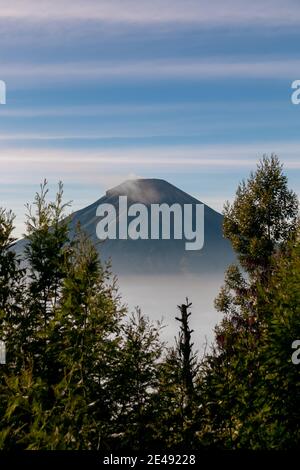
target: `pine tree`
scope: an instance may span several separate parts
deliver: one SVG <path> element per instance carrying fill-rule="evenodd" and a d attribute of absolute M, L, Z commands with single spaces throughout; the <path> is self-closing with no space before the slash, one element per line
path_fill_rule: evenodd
<path fill-rule="evenodd" d="M 20 266 L 20 262 L 13 249 L 15 238 L 13 237 L 14 223 L 14 215 L 10 212 L 0 208 L 0 339 L 5 343 L 7 353 L 6 362 L 7 360 L 6 368 L 14 368 L 18 362 L 22 362 L 22 351 L 16 346 L 21 344 L 24 339 L 24 334 L 22 330 L 22 294 L 24 287 L 23 277 L 24 273 Z"/>
<path fill-rule="evenodd" d="M 114 367 L 115 380 L 114 389 L 114 398 L 117 405 L 115 411 L 114 422 L 113 426 L 115 430 L 112 436 L 112 444 L 115 448 L 126 447 L 137 451 L 151 449 L 155 442 L 155 410 L 154 405 L 157 395 L 159 367 L 162 358 L 163 344 L 160 339 L 161 324 L 152 322 L 138 310 L 126 320 L 122 328 L 122 345 L 118 359 Z"/>
<path fill-rule="evenodd" d="M 166 356 L 160 367 L 160 379 L 157 397 L 157 401 L 155 407 L 157 411 L 157 440 L 163 443 L 166 448 L 175 449 L 181 449 L 194 448 L 200 445 L 197 435 L 201 419 L 199 411 L 200 402 L 196 380 L 199 368 L 197 357 L 193 350 L 193 344 L 191 340 L 191 336 L 194 331 L 190 329 L 189 322 L 189 318 L 191 314 L 189 310 L 192 305 L 186 298 L 186 303 L 178 306 L 180 312 L 180 316 L 175 318 L 181 323 L 179 333 L 175 341 L 175 347 L 169 347 Z"/>
<path fill-rule="evenodd" d="M 115 408 L 114 395 L 115 386 L 114 379 L 114 370 L 121 346 L 121 325 L 125 310 L 120 301 L 115 280 L 111 281 L 111 275 L 109 265 L 102 266 L 99 260 L 97 251 L 90 241 L 79 231 L 73 244 L 68 273 L 64 281 L 59 310 L 53 322 L 53 340 L 51 344 L 51 354 L 59 360 L 68 376 L 68 387 L 74 397 L 81 397 L 81 405 L 86 411 L 79 413 L 74 407 L 71 427 L 74 441 L 80 446 L 84 434 L 88 443 L 88 448 L 101 449 L 109 442 L 110 425 Z M 62 417 L 64 414 L 64 401 L 62 401 Z"/>
<path fill-rule="evenodd" d="M 180 359 L 182 372 L 181 373 L 186 395 L 187 403 L 188 407 L 193 398 L 194 394 L 194 379 L 196 375 L 197 371 L 197 362 L 196 357 L 192 350 L 194 345 L 191 341 L 191 335 L 194 331 L 189 328 L 189 317 L 191 316 L 191 312 L 189 310 L 192 305 L 193 304 L 188 302 L 188 299 L 186 299 L 186 304 L 179 305 L 178 307 L 182 316 L 176 318 L 176 320 L 180 322 L 180 330 L 179 337 L 177 341 L 177 352 Z"/>
<path fill-rule="evenodd" d="M 14 318 L 5 315 L 6 328 L 16 351 L 22 352 L 23 360 L 18 363 L 18 368 L 7 368 L 3 375 L 0 388 L 2 420 L 0 435 L 1 449 L 101 449 L 108 440 L 109 426 L 115 407 L 113 396 L 114 385 L 112 367 L 119 355 L 121 321 L 124 311 L 119 299 L 115 283 L 111 278 L 109 267 L 102 267 L 95 249 L 85 236 L 79 231 L 74 240 L 69 240 L 67 222 L 64 218 L 61 185 L 54 203 L 46 202 L 47 190 L 43 184 L 40 195 L 36 195 L 36 213 L 29 212 L 28 227 L 28 246 L 26 251 L 27 271 L 26 281 L 22 296 L 21 322 L 16 323 Z M 24 336 L 18 335 L 21 330 Z"/>
<path fill-rule="evenodd" d="M 64 279 L 66 275 L 66 264 L 68 253 L 68 220 L 65 214 L 65 210 L 70 204 L 63 204 L 63 187 L 60 182 L 55 201 L 47 202 L 48 190 L 46 179 L 41 186 L 40 193 L 36 193 L 33 206 L 27 205 L 28 212 L 26 223 L 27 229 L 26 238 L 27 244 L 25 252 L 25 259 L 27 266 L 27 278 L 29 279 L 26 300 L 27 320 L 23 327 L 31 341 L 27 341 L 26 353 L 34 354 L 36 368 L 40 357 L 43 362 L 44 349 L 47 345 L 48 327 L 55 314 L 58 304 Z"/>

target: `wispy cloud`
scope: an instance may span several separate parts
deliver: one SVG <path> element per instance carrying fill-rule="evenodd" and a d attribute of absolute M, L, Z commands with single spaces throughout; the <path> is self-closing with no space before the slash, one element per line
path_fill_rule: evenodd
<path fill-rule="evenodd" d="M 5 149 L 0 152 L 0 162 L 3 170 L 0 178 L 5 175 L 6 171 L 11 172 L 12 166 L 15 173 L 23 166 L 30 174 L 33 169 L 58 173 L 66 173 L 66 177 L 74 179 L 78 176 L 87 175 L 92 181 L 95 175 L 95 169 L 108 166 L 117 165 L 124 168 L 133 166 L 140 170 L 146 167 L 178 169 L 189 172 L 193 168 L 202 167 L 215 169 L 222 168 L 246 168 L 255 166 L 256 162 L 263 154 L 278 153 L 286 168 L 300 169 L 299 154 L 300 142 L 273 142 L 268 143 L 234 144 L 211 145 L 183 147 L 177 146 L 149 148 L 138 148 L 124 149 L 120 148 L 101 150 L 61 150 L 29 149 Z"/>
<path fill-rule="evenodd" d="M 39 87 L 52 83 L 69 83 L 99 80 L 103 82 L 113 80 L 141 80 L 198 79 L 222 79 L 243 78 L 247 79 L 260 78 L 287 79 L 294 80 L 298 75 L 300 68 L 300 59 L 286 59 L 270 60 L 262 58 L 258 61 L 244 61 L 237 58 L 231 59 L 214 58 L 208 61 L 196 59 L 192 60 L 159 60 L 115 62 L 87 62 L 83 61 L 71 63 L 1 63 L 1 75 L 7 82 L 12 81 L 13 86 L 22 87 L 29 84 L 38 83 Z"/>
<path fill-rule="evenodd" d="M 245 110 L 255 111 L 262 106 L 266 106 L 274 112 L 279 112 L 282 108 L 283 101 L 255 101 L 231 102 L 218 100 L 217 102 L 206 102 L 200 101 L 186 102 L 158 103 L 135 103 L 117 104 L 113 103 L 93 105 L 77 105 L 61 106 L 55 102 L 55 106 L 37 106 L 23 107 L 15 106 L 11 107 L 7 106 L 1 109 L 0 117 L 13 118 L 65 117 L 124 116 L 132 115 L 134 116 L 144 114 L 159 114 L 179 112 L 189 113 L 194 112 L 211 113 L 215 113 L 221 110 L 230 110 L 231 114 L 234 111 L 238 113 Z"/>
<path fill-rule="evenodd" d="M 272 142 L 266 143 L 254 143 L 182 147 L 174 146 L 151 149 L 142 147 L 129 149 L 119 148 L 98 151 L 78 150 L 12 149 L 0 150 L 0 164 L 1 204 L 12 208 L 18 215 L 18 236 L 23 232 L 24 198 L 24 191 L 31 196 L 45 176 L 52 184 L 60 180 L 64 181 L 67 188 L 73 188 L 70 194 L 65 197 L 76 200 L 72 208 L 78 209 L 100 197 L 105 190 L 127 179 L 142 175 L 147 177 L 174 178 L 181 182 L 183 188 L 218 210 L 222 208 L 224 201 L 231 198 L 239 181 L 255 168 L 259 159 L 265 153 L 277 152 L 289 175 L 297 175 L 300 170 L 299 154 L 300 142 Z M 209 173 L 211 174 L 208 195 L 207 186 L 199 193 L 201 186 Z M 6 193 L 7 184 L 14 188 L 14 196 Z M 300 188 L 296 179 L 293 187 L 300 195 Z M 194 190 L 190 188 L 194 180 Z M 195 177 L 199 184 L 195 186 Z"/>
<path fill-rule="evenodd" d="M 209 1 L 203 0 L 93 0 L 42 0 L 15 0 L 11 2 L 0 0 L 0 16 L 4 18 L 24 18 L 32 20 L 38 19 L 53 20 L 71 19 L 90 20 L 96 19 L 107 22 L 146 23 L 167 23 L 171 22 L 180 23 L 223 24 L 247 24 L 263 22 L 271 24 L 298 24 L 300 17 L 299 2 L 292 0 L 254 0 L 250 2 L 246 0 L 213 0 Z"/>

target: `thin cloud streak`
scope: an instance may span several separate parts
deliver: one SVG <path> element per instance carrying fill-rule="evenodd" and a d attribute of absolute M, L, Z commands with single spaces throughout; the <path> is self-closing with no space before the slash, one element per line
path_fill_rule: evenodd
<path fill-rule="evenodd" d="M 12 108 L 6 107 L 1 109 L 0 117 L 15 118 L 20 118 L 27 117 L 31 118 L 40 117 L 69 117 L 110 116 L 160 113 L 167 113 L 193 111 L 217 112 L 221 109 L 227 109 L 231 111 L 240 111 L 246 109 L 255 110 L 260 106 L 264 105 L 273 110 L 280 110 L 285 101 L 263 101 L 258 101 L 228 102 L 229 101 L 205 102 L 201 101 L 197 102 L 180 102 L 164 103 L 142 104 L 137 103 L 133 104 L 111 104 L 71 106 L 62 106 L 26 107 L 16 107 Z"/>
<path fill-rule="evenodd" d="M 297 2 L 290 0 L 283 2 L 279 0 L 230 0 L 215 0 L 208 2 L 204 0 L 138 0 L 77 0 L 38 0 L 15 0 L 9 3 L 5 0 L 0 0 L 0 17 L 33 20 L 44 20 L 49 21 L 66 19 L 85 20 L 98 20 L 104 22 L 127 23 L 131 24 L 176 23 L 193 23 L 219 25 L 253 24 L 262 23 L 274 25 L 297 24 L 300 18 L 300 12 Z"/>
<path fill-rule="evenodd" d="M 140 167 L 148 167 L 152 165 L 158 168 L 167 166 L 178 167 L 187 167 L 187 172 L 192 167 L 202 167 L 213 168 L 224 167 L 233 168 L 252 167 L 263 154 L 278 153 L 286 168 L 295 169 L 300 169 L 299 154 L 300 142 L 274 142 L 264 143 L 259 142 L 250 144 L 230 145 L 226 144 L 220 145 L 159 147 L 147 148 L 130 148 L 125 150 L 121 148 L 96 150 L 84 150 L 22 149 L 2 149 L 0 156 L 1 165 L 12 163 L 16 164 L 25 165 L 30 169 L 30 165 L 51 169 L 54 165 L 56 171 L 59 162 L 59 171 L 69 171 L 72 164 L 72 176 L 74 170 L 90 172 L 89 165 L 110 165 L 114 164 L 122 166 L 138 165 Z"/>
<path fill-rule="evenodd" d="M 91 82 L 97 80 L 104 82 L 108 80 L 139 80 L 196 79 L 201 80 L 242 78 L 247 79 L 260 78 L 287 79 L 294 80 L 298 75 L 300 68 L 300 60 L 296 59 L 264 60 L 242 62 L 238 58 L 225 60 L 216 58 L 210 61 L 190 60 L 159 60 L 115 62 L 92 62 L 60 63 L 31 64 L 27 63 L 1 63 L 1 72 L 3 79 L 8 82 L 12 80 L 13 87 L 24 87 L 29 84 L 39 83 L 39 88 L 53 82 L 60 83 L 70 83 L 70 81 L 81 81 Z"/>

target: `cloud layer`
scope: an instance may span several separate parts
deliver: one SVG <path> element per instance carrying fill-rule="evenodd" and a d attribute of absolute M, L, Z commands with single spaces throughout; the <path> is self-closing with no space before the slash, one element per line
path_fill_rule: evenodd
<path fill-rule="evenodd" d="M 64 19 L 97 20 L 108 22 L 147 23 L 198 23 L 206 25 L 211 24 L 219 25 L 224 24 L 247 24 L 263 22 L 279 25 L 288 23 L 289 25 L 298 23 L 300 16 L 296 1 L 290 0 L 254 0 L 250 2 L 246 0 L 213 0 L 209 1 L 203 0 L 84 0 L 33 0 L 15 0 L 11 2 L 0 0 L 0 17 L 7 18 L 23 18 L 33 20 L 60 20 Z"/>

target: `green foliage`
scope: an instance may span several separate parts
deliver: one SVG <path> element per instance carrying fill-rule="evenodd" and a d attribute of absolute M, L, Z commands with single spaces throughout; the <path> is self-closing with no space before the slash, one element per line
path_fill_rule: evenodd
<path fill-rule="evenodd" d="M 6 342 L 7 363 L 0 366 L 0 449 L 11 450 L 29 449 L 36 450 L 98 450 L 113 451 L 128 448 L 136 451 L 157 448 L 172 450 L 212 448 L 231 449 L 294 449 L 300 446 L 300 410 L 299 366 L 292 363 L 292 343 L 300 338 L 300 252 L 297 197 L 289 189 L 277 157 L 263 158 L 256 172 L 239 186 L 234 203 L 225 207 L 224 231 L 237 253 L 239 264 L 229 267 L 215 307 L 225 315 L 216 329 L 215 345 L 200 361 L 193 350 L 192 331 L 189 325 L 191 303 L 180 304 L 177 320 L 181 326 L 174 347 L 166 347 L 160 338 L 161 324 L 152 323 L 139 309 L 130 317 L 122 304 L 109 266 L 100 263 L 96 249 L 78 227 L 71 240 L 65 214 L 68 204 L 63 204 L 63 188 L 60 183 L 55 201 L 48 202 L 47 181 L 42 186 L 27 214 L 27 248 L 22 260 L 15 255 L 13 232 L 14 217 L 10 212 L 0 209 L 0 339 Z"/>
<path fill-rule="evenodd" d="M 20 265 L 20 261 L 12 249 L 15 239 L 13 238 L 14 220 L 14 215 L 0 208 L 0 340 L 5 341 L 8 358 L 17 357 L 19 352 L 15 347 L 15 339 L 21 340 L 22 335 L 21 328 L 23 317 L 23 311 L 22 307 L 24 283 L 24 271 Z"/>
<path fill-rule="evenodd" d="M 290 244 L 282 254 L 274 258 L 276 268 L 267 290 L 261 288 L 259 298 L 258 308 L 263 318 L 263 328 L 260 352 L 261 358 L 261 373 L 264 378 L 260 392 L 265 398 L 264 405 L 261 410 L 262 430 L 268 446 L 275 449 L 287 449 L 299 446 L 300 440 L 300 367 L 292 363 L 292 343 L 300 338 L 300 239 Z"/>
<path fill-rule="evenodd" d="M 45 183 L 41 188 L 41 194 L 35 197 L 35 213 L 29 208 L 27 238 L 29 242 L 25 256 L 27 275 L 23 286 L 20 318 L 18 322 L 4 312 L 1 323 L 2 336 L 7 342 L 8 353 L 7 364 L 1 369 L 2 421 L 1 436 L 2 448 L 66 449 L 99 448 L 107 437 L 107 428 L 114 412 L 112 369 L 120 344 L 121 319 L 124 313 L 117 294 L 115 282 L 110 280 L 109 268 L 101 266 L 95 249 L 80 231 L 71 242 L 68 238 L 67 220 L 63 217 L 65 206 L 62 202 L 63 191 L 61 184 L 55 201 L 47 203 L 47 188 Z M 14 280 L 14 272 L 9 278 Z"/>
<path fill-rule="evenodd" d="M 202 431 L 202 439 L 210 445 L 219 446 L 223 448 L 276 449 L 296 448 L 299 444 L 299 370 L 291 362 L 291 343 L 300 336 L 299 293 L 299 243 L 297 239 L 298 202 L 294 193 L 287 188 L 287 180 L 276 156 L 264 157 L 255 173 L 251 175 L 248 181 L 239 186 L 234 203 L 225 207 L 224 233 L 231 241 L 240 261 L 240 266 L 231 266 L 227 271 L 224 285 L 216 301 L 216 308 L 224 314 L 223 320 L 216 328 L 216 341 L 213 351 L 204 361 L 199 379 L 202 392 L 203 408 L 206 423 Z"/>
<path fill-rule="evenodd" d="M 150 448 L 153 443 L 153 423 L 155 419 L 155 409 L 154 405 L 159 379 L 159 370 L 158 366 L 161 360 L 163 346 L 159 336 L 161 327 L 160 323 L 154 325 L 138 310 L 122 325 L 122 341 L 119 358 L 114 368 L 114 377 L 115 381 L 114 392 L 114 400 L 116 404 L 114 419 L 113 445 L 118 448 L 125 446 L 136 450 Z"/>
<path fill-rule="evenodd" d="M 160 370 L 158 392 L 155 396 L 156 422 L 156 431 L 157 441 L 161 443 L 164 448 L 194 448 L 200 446 L 199 440 L 197 436 L 197 432 L 201 423 L 201 414 L 199 411 L 200 402 L 196 379 L 198 372 L 198 360 L 196 355 L 193 350 L 193 344 L 191 340 L 192 331 L 189 325 L 190 309 L 191 305 L 186 298 L 186 304 L 179 305 L 180 316 L 175 318 L 180 322 L 180 330 L 175 343 L 175 347 L 168 348 L 164 361 L 160 363 L 159 370 Z"/>
<path fill-rule="evenodd" d="M 295 229 L 295 225 L 298 215 L 298 202 L 296 194 L 287 187 L 287 178 L 282 171 L 282 167 L 276 155 L 270 157 L 264 156 L 257 168 L 256 172 L 251 174 L 247 181 L 243 181 L 238 187 L 233 205 L 226 203 L 224 211 L 224 234 L 231 242 L 233 247 L 237 253 L 242 267 L 250 274 L 263 274 L 268 268 L 272 253 L 288 240 Z"/>

